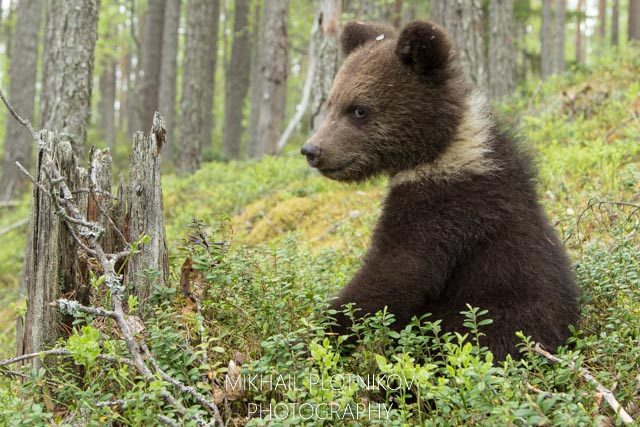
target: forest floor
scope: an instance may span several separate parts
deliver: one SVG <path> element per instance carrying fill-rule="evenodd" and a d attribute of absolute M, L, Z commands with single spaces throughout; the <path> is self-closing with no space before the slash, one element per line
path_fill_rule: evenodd
<path fill-rule="evenodd" d="M 493 368 L 485 350 L 465 347 L 452 336 L 440 342 L 413 342 L 405 336 L 401 353 L 407 355 L 419 348 L 446 354 L 446 362 L 421 367 L 405 357 L 394 358 L 399 349 L 376 333 L 388 326 L 387 318 L 374 319 L 360 331 L 364 344 L 353 356 L 340 357 L 330 342 L 322 339 L 318 324 L 310 319 L 322 315 L 324 297 L 342 286 L 357 269 L 379 212 L 387 181 L 382 178 L 353 186 L 328 180 L 309 169 L 295 147 L 281 157 L 252 161 L 207 164 L 191 177 L 164 176 L 163 182 L 167 232 L 171 254 L 173 290 L 159 290 L 155 303 L 156 319 L 146 326 L 155 354 L 191 382 L 208 389 L 197 380 L 203 369 L 213 377 L 227 374 L 229 359 L 236 359 L 249 372 L 326 375 L 350 372 L 392 372 L 422 376 L 423 405 L 412 403 L 405 410 L 393 409 L 394 422 L 445 425 L 472 423 L 563 425 L 593 425 L 616 422 L 616 416 L 570 362 L 589 369 L 598 381 L 610 388 L 631 415 L 640 419 L 640 365 L 640 193 L 640 54 L 632 51 L 604 58 L 593 69 L 572 71 L 524 92 L 496 109 L 497 116 L 521 138 L 522 147 L 536 159 L 540 200 L 571 255 L 582 290 L 582 320 L 571 341 L 573 349 L 561 349 L 562 364 L 550 364 L 525 344 L 526 360 Z M 23 227 L 2 235 L 0 260 L 0 357 L 11 356 L 14 348 L 13 318 L 25 308 L 16 296 L 25 239 Z M 240 425 L 246 421 L 247 402 L 359 402 L 385 401 L 385 395 L 348 389 L 312 391 L 308 386 L 304 391 L 258 391 L 241 396 L 244 403 L 229 408 Z M 199 314 L 179 292 L 180 267 L 187 257 L 192 259 L 200 276 L 192 290 L 203 305 Z M 0 209 L 0 230 L 28 216 L 28 198 L 15 207 Z M 118 414 L 128 426 L 146 419 L 132 405 Z M 482 313 L 470 312 L 471 333 L 476 334 Z M 69 393 L 76 402 L 96 395 L 80 389 Z M 0 393 L 0 401 L 18 403 L 5 392 Z M 105 374 L 95 383 L 104 385 L 114 380 Z M 206 354 L 207 364 L 194 365 L 194 359 Z M 113 408 L 93 409 L 103 415 Z"/>

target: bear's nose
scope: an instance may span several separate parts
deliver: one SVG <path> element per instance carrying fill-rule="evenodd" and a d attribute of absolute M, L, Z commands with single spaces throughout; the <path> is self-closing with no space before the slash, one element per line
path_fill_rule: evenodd
<path fill-rule="evenodd" d="M 320 156 L 320 148 L 314 145 L 307 142 L 302 146 L 300 152 L 308 158 L 306 159 L 310 162 L 317 160 Z"/>

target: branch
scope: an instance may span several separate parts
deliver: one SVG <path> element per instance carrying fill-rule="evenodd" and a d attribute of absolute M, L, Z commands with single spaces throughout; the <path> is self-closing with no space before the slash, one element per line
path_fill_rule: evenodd
<path fill-rule="evenodd" d="M 612 391 L 600 384 L 586 368 L 579 367 L 578 371 L 583 378 L 589 383 L 595 386 L 597 391 L 602 394 L 604 398 L 624 423 L 634 423 L 633 419 L 620 404 L 615 397 Z M 547 359 L 556 363 L 562 363 L 563 360 L 543 349 L 539 343 L 536 344 L 533 350 Z M 572 369 L 576 369 L 576 364 L 572 361 L 568 361 L 569 367 Z"/>
<path fill-rule="evenodd" d="M 16 222 L 4 228 L 0 229 L 0 236 L 1 236 L 10 232 L 13 230 L 18 228 L 28 223 L 28 217 L 27 219 L 23 219 Z"/>

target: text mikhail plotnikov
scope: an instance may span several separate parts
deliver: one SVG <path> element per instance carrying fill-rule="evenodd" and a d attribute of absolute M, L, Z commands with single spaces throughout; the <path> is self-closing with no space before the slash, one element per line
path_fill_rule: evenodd
<path fill-rule="evenodd" d="M 247 392 L 279 391 L 283 392 L 294 391 L 332 391 L 337 392 L 350 389 L 389 392 L 399 392 L 403 390 L 409 390 L 414 383 L 415 375 L 410 379 L 402 375 L 396 374 L 377 374 L 359 375 L 353 374 L 319 375 L 311 373 L 303 376 L 271 374 L 243 374 L 235 378 L 226 377 L 225 388 L 229 390 L 243 390 Z M 272 419 L 284 419 L 292 417 L 301 418 L 305 420 L 314 419 L 320 420 L 339 419 L 389 419 L 391 406 L 385 403 L 352 403 L 341 405 L 336 402 L 332 402 L 310 403 L 283 402 L 273 403 L 249 403 L 247 408 L 249 417 L 256 417 Z"/>

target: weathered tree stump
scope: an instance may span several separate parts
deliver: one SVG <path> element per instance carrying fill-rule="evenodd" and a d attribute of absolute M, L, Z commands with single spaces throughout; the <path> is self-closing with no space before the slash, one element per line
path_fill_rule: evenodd
<path fill-rule="evenodd" d="M 117 197 L 112 196 L 112 162 L 109 150 L 91 150 L 89 171 L 77 166 L 71 145 L 67 142 L 59 140 L 53 132 L 42 131 L 38 154 L 29 225 L 25 270 L 25 282 L 27 293 L 27 310 L 24 322 L 18 321 L 18 355 L 38 352 L 54 344 L 57 338 L 67 336 L 71 330 L 71 318 L 64 319 L 58 309 L 49 305 L 60 298 L 75 300 L 83 304 L 89 304 L 91 287 L 89 281 L 91 272 L 98 276 L 102 273 L 100 264 L 80 241 L 89 233 L 100 233 L 98 240 L 106 253 L 118 253 L 145 234 L 151 239 L 139 247 L 126 266 L 123 284 L 133 287 L 140 302 L 141 313 L 154 285 L 166 286 L 168 277 L 168 260 L 164 227 L 162 193 L 160 178 L 160 152 L 165 140 L 164 120 L 156 113 L 150 134 L 135 133 L 130 165 L 130 183 L 127 187 L 120 178 Z M 92 227 L 73 222 L 71 216 L 53 203 L 51 196 L 73 200 L 83 221 L 91 223 Z M 60 185 L 50 163 L 43 160 L 50 155 L 67 186 Z M 33 359 L 37 368 L 39 359 Z M 150 275 L 150 270 L 159 273 Z"/>

